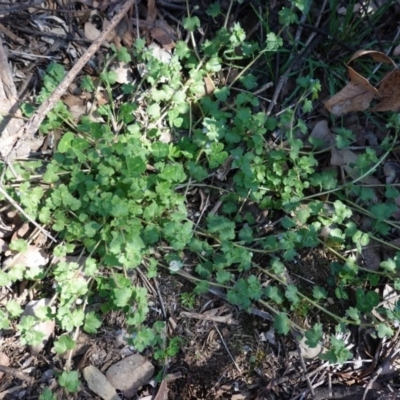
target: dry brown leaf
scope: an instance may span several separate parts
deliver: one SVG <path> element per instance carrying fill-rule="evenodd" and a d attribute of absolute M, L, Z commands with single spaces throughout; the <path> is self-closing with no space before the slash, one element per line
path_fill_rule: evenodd
<path fill-rule="evenodd" d="M 164 379 L 161 383 L 156 396 L 155 396 L 154 400 L 168 400 L 168 391 L 169 393 L 168 383 L 166 379 Z"/>
<path fill-rule="evenodd" d="M 152 38 L 158 41 L 162 46 L 165 50 L 169 51 L 173 49 L 176 45 L 174 41 L 174 37 L 176 36 L 175 32 L 168 24 L 165 20 L 157 20 L 154 25 L 150 32 Z"/>
<path fill-rule="evenodd" d="M 349 63 L 360 57 L 364 55 L 369 55 L 375 61 L 380 63 L 380 62 L 388 64 L 392 64 L 395 68 L 397 67 L 395 63 L 390 57 L 383 53 L 378 51 L 372 50 L 360 50 L 353 54 L 353 55 L 349 61 Z"/>
<path fill-rule="evenodd" d="M 342 115 L 349 112 L 356 111 L 362 111 L 368 108 L 373 98 L 376 97 L 381 100 L 376 106 L 372 108 L 372 111 L 400 111 L 400 71 L 393 60 L 385 54 L 374 50 L 359 50 L 350 58 L 349 63 L 364 55 L 369 55 L 374 61 L 393 65 L 395 69 L 385 76 L 381 82 L 378 89 L 371 85 L 368 80 L 355 71 L 352 67 L 348 67 L 349 74 L 351 82 L 344 87 L 341 91 L 336 94 L 325 103 L 325 107 L 332 113 L 336 115 Z"/>
<path fill-rule="evenodd" d="M 368 80 L 355 71 L 353 68 L 349 67 L 348 68 L 349 75 L 351 80 L 354 84 L 362 86 L 363 88 L 377 96 L 379 96 L 380 95 L 377 89 L 370 84 Z"/>
<path fill-rule="evenodd" d="M 337 93 L 332 97 L 325 103 L 325 108 L 330 112 L 335 115 L 339 116 L 349 112 L 356 111 L 361 111 L 365 110 L 369 107 L 370 103 L 374 97 L 374 94 L 361 85 L 355 84 L 353 82 L 349 82 L 342 90 Z"/>
<path fill-rule="evenodd" d="M 82 99 L 84 98 L 70 94 L 63 99 L 63 102 L 67 105 L 69 110 L 75 121 L 78 121 L 82 115 L 86 114 L 86 99 Z"/>
<path fill-rule="evenodd" d="M 372 108 L 372 111 L 400 111 L 400 69 L 395 69 L 385 76 L 382 80 L 379 85 L 378 90 L 382 98 L 379 103 Z"/>

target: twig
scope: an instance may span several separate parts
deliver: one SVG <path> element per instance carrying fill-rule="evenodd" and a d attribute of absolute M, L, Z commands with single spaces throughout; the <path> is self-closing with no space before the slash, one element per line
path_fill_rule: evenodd
<path fill-rule="evenodd" d="M 110 23 L 94 41 L 91 45 L 72 68 L 51 95 L 36 111 L 29 120 L 13 137 L 16 139 L 24 136 L 31 137 L 36 133 L 40 125 L 48 113 L 55 105 L 85 65 L 93 56 L 110 33 L 117 25 L 132 6 L 136 0 L 127 0 L 123 7 L 120 10 L 112 19 Z M 13 150 L 11 149 L 7 157 L 8 158 Z"/>
<path fill-rule="evenodd" d="M 8 367 L 6 366 L 0 365 L 0 371 L 13 376 L 26 382 L 31 385 L 34 383 L 35 379 L 15 368 Z"/>
<path fill-rule="evenodd" d="M 297 350 L 299 355 L 301 367 L 302 367 L 304 375 L 304 377 L 306 381 L 311 394 L 312 398 L 315 399 L 315 395 L 313 387 L 309 378 L 309 376 L 307 373 L 307 368 L 304 361 L 303 355 L 302 355 L 298 339 L 297 340 L 296 334 L 295 334 L 292 329 L 292 335 L 296 344 Z"/>
<path fill-rule="evenodd" d="M 233 357 L 224 339 L 215 322 L 214 321 L 214 326 L 221 339 L 222 342 L 228 354 L 236 368 L 241 375 L 242 373 L 242 372 L 240 368 Z"/>

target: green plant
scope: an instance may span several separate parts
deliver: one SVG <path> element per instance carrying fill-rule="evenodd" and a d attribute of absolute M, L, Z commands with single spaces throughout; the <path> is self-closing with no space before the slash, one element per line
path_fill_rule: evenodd
<path fill-rule="evenodd" d="M 389 241 L 390 229 L 400 227 L 394 219 L 396 191 L 387 186 L 383 200 L 371 205 L 377 190 L 364 184 L 387 157 L 397 140 L 399 121 L 395 115 L 386 126 L 395 134 L 381 143 L 382 152 L 369 148 L 347 166 L 347 180 L 342 183 L 335 169 L 323 167 L 321 144 L 308 138 L 307 118 L 313 111 L 322 84 L 312 73 L 296 77 L 296 89 L 279 115 L 269 116 L 260 109 L 260 98 L 253 92 L 263 77 L 260 66 L 270 63 L 275 54 L 286 55 L 281 34 L 269 29 L 264 44 L 246 40 L 246 34 L 239 24 L 223 28 L 201 45 L 196 45 L 194 33 L 199 26 L 199 18 L 188 16 L 183 25 L 192 35 L 195 46 L 179 41 L 169 63 L 158 60 L 141 39 L 130 49 L 114 49 L 114 57 L 125 60 L 133 57 L 145 66 L 139 83 L 121 88 L 110 71 L 104 70 L 100 78 L 110 97 L 119 99 L 97 109 L 103 123 L 84 116 L 76 126 L 72 123 L 68 112 L 60 102 L 41 128 L 45 132 L 62 126 L 66 128 L 51 161 L 17 162 L 14 167 L 22 183 L 7 169 L 3 175 L 7 190 L 28 214 L 57 233 L 61 243 L 54 248 L 54 255 L 61 258 L 76 252 L 88 255 L 77 262 L 58 261 L 47 270 L 29 269 L 16 265 L 0 274 L 3 287 L 23 278 L 38 283 L 52 281 L 57 310 L 50 314 L 65 333 L 54 343 L 57 353 L 67 352 L 75 345 L 70 335 L 77 328 L 93 334 L 101 327 L 103 315 L 111 310 L 124 313 L 133 345 L 139 352 L 151 347 L 155 358 L 164 359 L 177 353 L 180 341 L 177 337 L 167 340 L 164 323 L 156 322 L 150 328 L 145 321 L 149 310 L 146 289 L 132 283 L 132 276 L 138 268 L 145 269 L 149 278 L 155 277 L 160 267 L 175 273 L 195 262 L 191 278 L 196 285 L 194 292 L 180 294 L 182 305 L 192 308 L 196 296 L 214 285 L 226 290 L 228 301 L 246 310 L 258 302 L 275 315 L 274 327 L 278 333 L 287 334 L 293 326 L 292 313 L 304 315 L 311 310 L 318 310 L 342 332 L 348 324 L 374 326 L 379 336 L 391 335 L 393 326 L 399 319 L 398 306 L 392 310 L 380 305 L 375 289 L 381 276 L 394 282 L 396 291 L 400 285 L 395 275 L 399 268 L 399 256 L 383 261 L 379 271 L 369 271 L 356 259 L 370 240 Z M 331 263 L 328 283 L 315 285 L 311 291 L 289 280 L 288 265 L 302 255 L 321 247 L 334 253 L 337 259 Z M 217 211 L 207 210 L 196 220 L 189 199 L 191 189 L 200 188 L 221 202 Z M 330 348 L 323 358 L 341 363 L 351 357 L 342 338 L 330 335 Z M 298 13 L 307 13 L 309 2 L 292 0 L 292 7 L 280 11 L 281 24 L 285 26 L 298 23 Z M 64 72 L 60 66 L 52 65 L 47 71 L 39 100 L 43 101 Z M 39 340 L 32 328 L 36 319 L 21 319 L 19 326 L 24 343 L 32 344 Z M 333 146 L 337 150 L 347 149 L 356 137 L 349 129 L 339 128 Z M 310 345 L 316 346 L 328 332 L 318 323 L 304 333 Z M 59 384 L 71 392 L 76 391 L 80 383 L 72 370 L 59 376 Z M 0 311 L 0 326 L 5 327 L 18 316 L 18 310 L 9 307 Z M 224 68 L 234 69 L 237 76 L 223 86 L 216 84 Z M 351 219 L 355 213 L 371 219 L 370 231 L 363 230 Z M 88 313 L 87 307 L 94 294 L 102 300 L 101 311 Z M 344 309 L 333 310 L 328 306 L 328 294 L 344 301 Z M 205 78 L 216 82 L 212 95 L 207 95 L 204 88 Z M 274 228 L 261 224 L 259 218 L 266 210 Z M 18 240 L 9 247 L 21 253 L 27 243 Z M 219 19 L 218 5 L 212 4 L 207 15 Z M 86 90 L 94 90 L 93 83 L 86 76 L 81 85 Z M 354 304 L 347 303 L 353 292 L 356 299 Z M 369 315 L 369 322 L 361 322 L 361 315 Z M 342 256 L 340 250 L 352 251 L 352 255 Z M 378 312 L 385 322 L 381 322 L 371 311 Z M 221 170 L 228 181 L 217 178 Z M 268 261 L 258 262 L 257 255 Z"/>
<path fill-rule="evenodd" d="M 194 307 L 195 301 L 196 300 L 195 293 L 185 292 L 183 293 L 181 293 L 180 298 L 181 304 L 185 307 L 191 309 L 195 308 Z"/>

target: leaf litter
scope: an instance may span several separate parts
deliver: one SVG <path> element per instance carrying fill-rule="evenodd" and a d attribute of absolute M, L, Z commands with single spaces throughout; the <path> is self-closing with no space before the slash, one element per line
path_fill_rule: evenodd
<path fill-rule="evenodd" d="M 377 112 L 390 111 L 400 111 L 400 71 L 393 60 L 385 54 L 378 51 L 370 50 L 359 50 L 349 59 L 349 64 L 361 57 L 367 55 L 371 57 L 375 62 L 380 63 L 391 64 L 395 69 L 387 73 L 376 88 L 364 77 L 347 64 L 350 81 L 346 86 L 327 101 L 325 103 L 325 107 L 334 115 L 339 116 L 350 112 L 363 111 L 368 109 L 373 99 L 378 99 L 378 103 L 370 109 Z"/>

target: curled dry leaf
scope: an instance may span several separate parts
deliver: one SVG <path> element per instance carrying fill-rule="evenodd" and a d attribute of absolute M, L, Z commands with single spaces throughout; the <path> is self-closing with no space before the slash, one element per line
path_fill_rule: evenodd
<path fill-rule="evenodd" d="M 381 63 L 392 64 L 396 69 L 396 65 L 395 63 L 390 57 L 383 53 L 378 51 L 372 50 L 357 50 L 359 51 L 355 52 L 349 61 L 349 63 L 360 57 L 365 55 L 369 55 L 373 60 L 379 63 Z"/>
<path fill-rule="evenodd" d="M 348 70 L 351 81 L 345 87 L 326 102 L 325 106 L 331 113 L 339 116 L 349 112 L 366 110 L 374 97 L 378 98 L 380 101 L 376 106 L 372 108 L 372 111 L 400 111 L 400 72 L 392 59 L 383 53 L 372 50 L 359 50 L 350 58 L 349 63 L 364 55 L 368 55 L 375 61 L 381 63 L 391 64 L 395 69 L 385 76 L 377 89 L 369 83 L 369 81 L 358 73 L 352 68 L 348 66 Z"/>
<path fill-rule="evenodd" d="M 349 76 L 351 80 L 354 84 L 359 85 L 376 96 L 379 96 L 379 93 L 377 89 L 370 84 L 368 80 L 358 73 L 352 68 L 348 67 Z"/>

